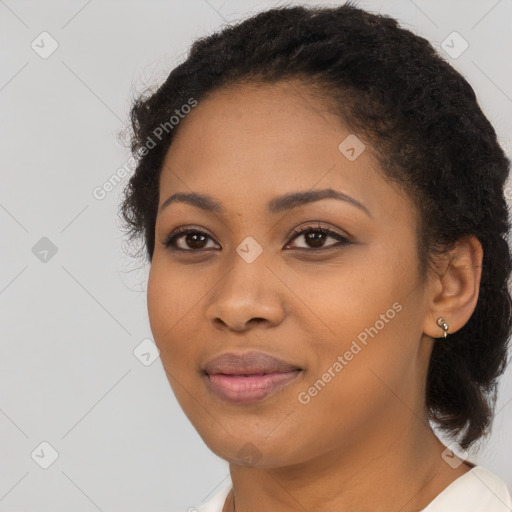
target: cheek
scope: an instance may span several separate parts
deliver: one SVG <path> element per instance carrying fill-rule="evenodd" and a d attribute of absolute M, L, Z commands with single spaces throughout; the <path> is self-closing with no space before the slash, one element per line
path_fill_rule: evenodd
<path fill-rule="evenodd" d="M 405 258 L 397 242 L 394 248 L 375 244 L 367 257 L 363 255 L 351 264 L 343 267 L 326 269 L 325 274 L 317 274 L 316 280 L 308 280 L 303 293 L 307 298 L 307 304 L 314 315 L 307 315 L 310 320 L 309 332 L 319 333 L 308 342 L 315 348 L 316 360 L 312 366 L 311 381 L 321 377 L 342 357 L 342 371 L 338 363 L 336 374 L 345 377 L 331 380 L 338 382 L 331 387 L 338 388 L 343 395 L 343 387 L 365 394 L 365 389 L 383 388 L 375 374 L 399 380 L 414 358 L 420 333 L 422 308 L 421 297 L 421 286 L 417 286 L 416 260 Z M 318 324 L 319 331 L 312 324 Z"/>
<path fill-rule="evenodd" d="M 155 342 L 159 348 L 165 331 L 166 324 L 172 325 L 169 321 L 172 314 L 173 307 L 172 300 L 172 296 L 169 292 L 170 288 L 167 284 L 167 281 L 162 274 L 153 263 L 149 275 L 147 291 L 147 304 L 149 321 Z M 171 313 L 166 315 L 166 311 Z"/>
<path fill-rule="evenodd" d="M 313 279 L 297 280 L 293 290 L 301 298 L 307 307 L 303 308 L 308 320 L 309 328 L 316 324 L 325 337 L 318 336 L 318 349 L 322 350 L 327 344 L 329 352 L 343 349 L 344 345 L 361 333 L 361 340 L 364 341 L 365 328 L 372 327 L 377 320 L 381 328 L 380 314 L 387 315 L 392 323 L 397 316 L 392 304 L 400 298 L 401 290 L 391 273 L 386 271 L 384 263 L 374 261 L 368 264 L 360 263 L 336 268 L 328 267 L 321 273 L 317 272 Z M 315 345 L 315 338 L 309 341 Z"/>
<path fill-rule="evenodd" d="M 170 272 L 153 263 L 149 275 L 147 291 L 147 302 L 149 322 L 155 343 L 160 352 L 160 359 L 170 385 L 178 402 L 186 413 L 194 406 L 189 395 L 195 384 L 196 375 L 193 363 L 196 361 L 198 347 L 187 340 L 194 338 L 194 331 L 191 314 L 191 309 L 201 295 L 190 293 L 190 287 L 184 288 L 179 284 L 179 280 L 174 272 Z"/>
<path fill-rule="evenodd" d="M 163 344 L 167 341 L 177 337 L 176 333 L 182 328 L 181 323 L 192 313 L 203 293 L 196 283 L 192 286 L 188 277 L 185 281 L 184 273 L 179 271 L 174 267 L 167 265 L 160 259 L 154 259 L 149 274 L 147 292 L 147 304 L 149 320 L 156 344 Z"/>
<path fill-rule="evenodd" d="M 147 291 L 147 302 L 149 322 L 155 343 L 160 351 L 160 357 L 165 370 L 180 379 L 190 379 L 190 370 L 200 356 L 204 343 L 205 337 L 201 335 L 201 323 L 197 317 L 204 300 L 207 289 L 203 289 L 197 279 L 191 284 L 192 277 L 188 276 L 183 272 L 167 266 L 161 262 L 154 260 L 149 276 Z"/>
<path fill-rule="evenodd" d="M 185 302 L 183 292 L 171 274 L 161 270 L 154 264 L 151 269 L 148 281 L 147 296 L 148 317 L 155 344 L 160 351 L 160 358 L 168 377 L 174 375 L 187 365 L 182 365 L 182 360 L 186 355 L 186 349 L 191 345 L 184 342 L 188 333 L 183 333 L 186 317 Z"/>

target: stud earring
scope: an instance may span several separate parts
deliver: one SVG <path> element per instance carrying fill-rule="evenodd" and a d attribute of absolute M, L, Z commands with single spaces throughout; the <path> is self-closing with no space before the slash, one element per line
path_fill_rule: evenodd
<path fill-rule="evenodd" d="M 443 329 L 443 335 L 445 339 L 447 336 L 447 332 L 449 327 L 444 318 L 440 317 L 437 320 L 437 325 Z"/>

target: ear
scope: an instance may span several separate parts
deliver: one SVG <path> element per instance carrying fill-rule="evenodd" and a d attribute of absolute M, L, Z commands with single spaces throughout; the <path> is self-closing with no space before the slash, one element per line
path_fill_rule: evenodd
<path fill-rule="evenodd" d="M 474 236 L 469 236 L 460 237 L 453 249 L 443 256 L 438 272 L 430 278 L 430 283 L 426 306 L 427 310 L 423 331 L 427 335 L 433 338 L 443 337 L 443 330 L 437 323 L 437 318 L 442 317 L 448 325 L 448 334 L 455 332 L 464 326 L 472 315 L 478 301 L 483 255 L 483 251 L 480 241 Z"/>

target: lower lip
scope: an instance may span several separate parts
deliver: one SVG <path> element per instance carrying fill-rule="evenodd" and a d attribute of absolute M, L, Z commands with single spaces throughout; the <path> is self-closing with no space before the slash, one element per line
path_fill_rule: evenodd
<path fill-rule="evenodd" d="M 263 375 L 230 375 L 222 374 L 206 375 L 211 390 L 219 397 L 229 402 L 239 404 L 246 404 L 261 400 L 265 398 L 275 391 L 284 387 L 300 374 L 301 370 L 286 372 L 276 372 Z"/>

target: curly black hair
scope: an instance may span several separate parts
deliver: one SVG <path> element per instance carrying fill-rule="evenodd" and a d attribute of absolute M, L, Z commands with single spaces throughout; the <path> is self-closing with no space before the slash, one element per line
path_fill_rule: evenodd
<path fill-rule="evenodd" d="M 194 42 L 185 61 L 173 69 L 157 91 L 142 93 L 132 104 L 130 148 L 136 161 L 136 168 L 125 189 L 120 211 L 130 241 L 143 238 L 148 259 L 152 261 L 155 239 L 155 226 L 159 197 L 159 179 L 163 161 L 179 126 L 168 120 L 191 110 L 190 106 L 225 86 L 248 83 L 270 84 L 288 80 L 298 80 L 332 107 L 346 125 L 369 143 L 368 149 L 380 164 L 384 177 L 405 190 L 419 214 L 418 239 L 418 259 L 422 275 L 434 268 L 435 256 L 451 249 L 462 236 L 473 235 L 480 241 L 484 253 L 478 303 L 468 322 L 444 342 L 435 343 L 429 365 L 426 387 L 426 405 L 429 419 L 465 449 L 489 432 L 495 410 L 498 380 L 508 364 L 508 342 L 512 328 L 511 299 L 507 283 L 512 266 L 508 241 L 510 225 L 504 187 L 509 171 L 509 161 L 497 140 L 496 132 L 480 108 L 473 90 L 465 78 L 443 59 L 427 40 L 399 26 L 397 21 L 389 16 L 370 13 L 349 2 L 337 7 L 284 6 L 267 10 Z"/>

